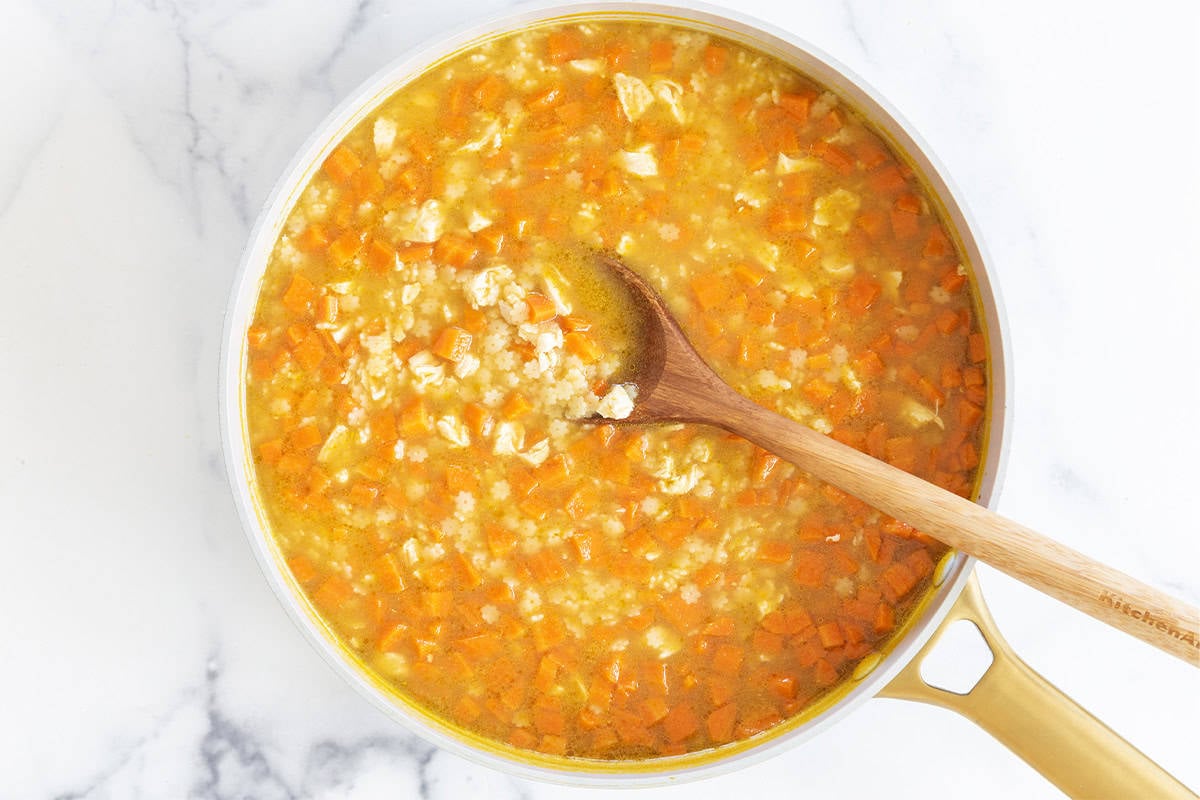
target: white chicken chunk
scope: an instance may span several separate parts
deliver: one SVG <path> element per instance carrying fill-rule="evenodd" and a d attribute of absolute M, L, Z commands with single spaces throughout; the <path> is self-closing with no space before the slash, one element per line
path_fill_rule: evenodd
<path fill-rule="evenodd" d="M 861 200 L 858 195 L 844 189 L 839 188 L 829 194 L 816 198 L 814 205 L 813 223 L 843 233 L 848 231 L 861 204 Z"/>
<path fill-rule="evenodd" d="M 623 113 L 630 122 L 636 122 L 654 102 L 655 98 L 654 94 L 644 82 L 638 78 L 621 73 L 616 73 L 613 77 L 613 82 Z"/>

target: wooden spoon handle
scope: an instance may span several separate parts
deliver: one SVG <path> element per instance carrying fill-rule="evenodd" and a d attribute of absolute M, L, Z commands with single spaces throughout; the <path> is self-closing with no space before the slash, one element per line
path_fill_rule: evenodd
<path fill-rule="evenodd" d="M 724 428 L 788 460 L 814 476 L 849 493 L 880 510 L 1112 626 L 1141 639 L 1196 666 L 1200 666 L 1200 610 L 991 511 L 753 403 L 727 387 L 710 387 L 702 402 L 691 401 L 700 421 Z"/>

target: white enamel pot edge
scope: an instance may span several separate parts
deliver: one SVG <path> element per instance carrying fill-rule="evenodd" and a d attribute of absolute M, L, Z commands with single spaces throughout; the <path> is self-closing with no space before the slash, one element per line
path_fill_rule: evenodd
<path fill-rule="evenodd" d="M 440 36 L 401 55 L 362 84 L 329 114 L 299 151 L 273 189 L 251 233 L 235 278 L 225 320 L 218 377 L 221 435 L 231 489 L 248 541 L 263 573 L 289 616 L 330 667 L 385 714 L 432 744 L 473 761 L 524 778 L 580 786 L 652 786 L 688 781 L 730 772 L 776 755 L 822 732 L 874 696 L 906 665 L 937 629 L 969 579 L 975 560 L 960 553 L 906 634 L 879 663 L 832 707 L 786 732 L 749 749 L 697 764 L 651 771 L 642 768 L 625 771 L 550 768 L 479 748 L 407 710 L 368 678 L 343 653 L 307 609 L 285 577 L 252 495 L 251 459 L 244 424 L 242 385 L 245 363 L 245 333 L 253 315 L 262 274 L 286 214 L 327 151 L 368 112 L 398 86 L 475 40 L 561 17 L 588 14 L 635 13 L 711 30 L 779 57 L 833 89 L 895 141 L 921 173 L 956 231 L 972 270 L 990 345 L 990 427 L 977 502 L 993 507 L 1005 466 L 1011 417 L 1009 337 L 1001 300 L 989 269 L 989 261 L 960 195 L 918 134 L 884 98 L 843 65 L 799 37 L 741 13 L 700 3 L 661 4 L 632 2 L 527 3 Z"/>

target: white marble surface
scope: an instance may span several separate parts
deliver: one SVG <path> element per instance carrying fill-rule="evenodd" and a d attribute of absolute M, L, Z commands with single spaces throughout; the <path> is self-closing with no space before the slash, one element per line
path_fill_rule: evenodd
<path fill-rule="evenodd" d="M 434 750 L 393 725 L 333 676 L 288 621 L 251 559 L 225 481 L 217 435 L 215 378 L 223 309 L 241 247 L 271 184 L 315 124 L 360 81 L 409 45 L 507 4 L 501 0 L 262 2 L 0 0 L 0 386 L 0 532 L 4 548 L 0 611 L 0 798 L 550 798 L 585 793 L 519 782 Z M 1194 603 L 1200 603 L 1200 529 L 1195 512 L 1200 394 L 1197 335 L 1200 103 L 1200 15 L 1194 2 L 890 2 L 886 0 L 746 0 L 741 9 L 805 36 L 872 82 L 912 121 L 949 169 L 977 218 L 1009 310 L 1016 381 L 1011 459 L 999 509 Z M 804 797 L 1057 797 L 1051 786 L 977 728 L 945 711 L 877 699 L 815 741 L 759 766 L 706 783 L 644 792 L 645 797 L 724 798 L 732 793 Z M 983 586 L 1003 631 L 1032 665 L 1187 783 L 1200 789 L 1200 673 L 982 568 Z"/>

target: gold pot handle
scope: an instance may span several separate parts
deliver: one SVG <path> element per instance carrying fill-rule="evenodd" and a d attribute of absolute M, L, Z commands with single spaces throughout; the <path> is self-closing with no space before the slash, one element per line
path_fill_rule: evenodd
<path fill-rule="evenodd" d="M 944 621 L 923 648 L 884 689 L 879 696 L 918 701 L 950 709 L 976 723 L 1072 798 L 1095 800 L 1102 798 L 1176 798 L 1195 800 L 1197 796 L 1165 770 L 1069 698 L 1017 657 L 998 631 L 982 597 L 976 576 L 972 574 L 964 591 Z M 921 664 L 951 625 L 965 619 L 978 627 L 994 658 L 980 680 L 964 695 L 932 686 L 921 677 Z"/>

